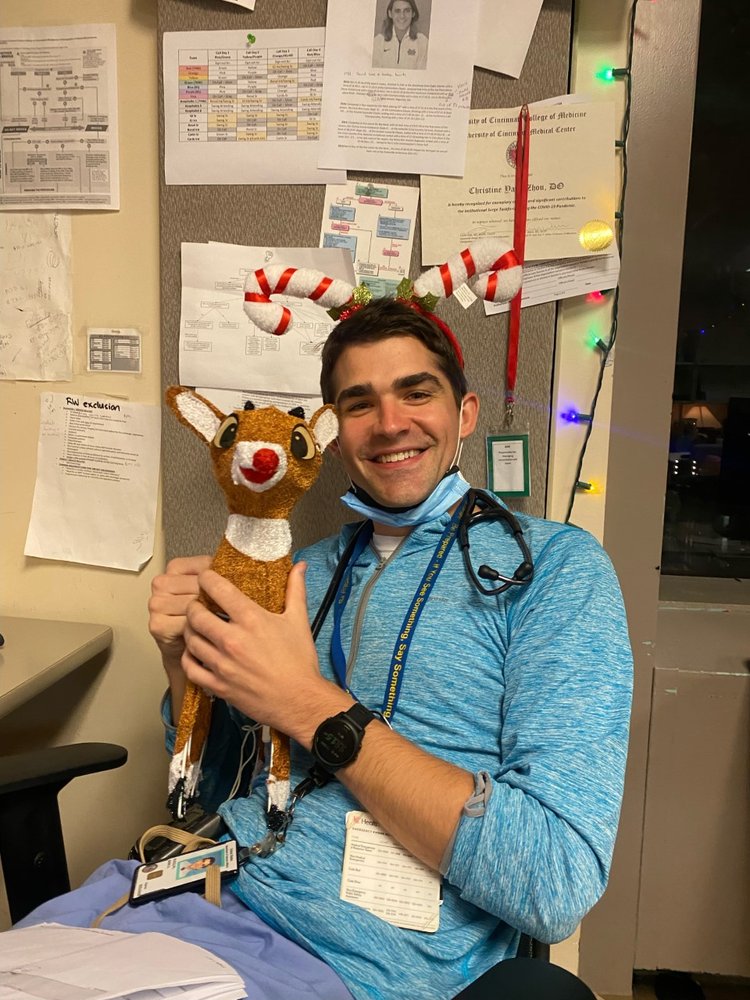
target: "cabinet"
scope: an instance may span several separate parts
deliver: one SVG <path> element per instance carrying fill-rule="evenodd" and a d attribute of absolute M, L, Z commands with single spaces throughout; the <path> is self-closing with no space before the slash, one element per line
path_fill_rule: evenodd
<path fill-rule="evenodd" d="M 702 604 L 662 602 L 659 609 L 650 734 L 641 884 L 635 967 L 641 969 L 670 969 L 749 977 L 750 969 L 750 606 L 726 603 Z M 735 586 L 746 592 L 747 582 Z"/>

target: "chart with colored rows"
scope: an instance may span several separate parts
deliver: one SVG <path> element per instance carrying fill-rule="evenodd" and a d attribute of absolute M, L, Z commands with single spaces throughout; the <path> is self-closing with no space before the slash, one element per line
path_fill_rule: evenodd
<path fill-rule="evenodd" d="M 181 142 L 289 141 L 317 140 L 319 136 L 324 50 L 322 46 L 303 46 L 242 49 L 180 49 L 179 64 L 179 137 Z"/>

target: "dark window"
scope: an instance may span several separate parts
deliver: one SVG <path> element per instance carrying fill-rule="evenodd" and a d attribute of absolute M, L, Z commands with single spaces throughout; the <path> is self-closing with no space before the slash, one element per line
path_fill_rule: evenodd
<path fill-rule="evenodd" d="M 674 385 L 662 561 L 662 573 L 722 577 L 750 577 L 750 192 L 750 103 L 747 98 L 747 76 L 750 57 L 750 3 L 746 0 L 712 0 L 703 3 Z"/>

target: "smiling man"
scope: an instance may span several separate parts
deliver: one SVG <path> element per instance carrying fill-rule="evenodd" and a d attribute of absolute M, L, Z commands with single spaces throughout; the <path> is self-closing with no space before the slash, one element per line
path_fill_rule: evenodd
<path fill-rule="evenodd" d="M 163 708 L 170 752 L 186 676 L 216 697 L 199 798 L 206 810 L 219 809 L 231 836 L 247 847 L 269 837 L 263 772 L 250 784 L 249 736 L 268 725 L 292 737 L 292 784 L 304 787 L 282 844 L 245 862 L 216 909 L 192 894 L 120 911 L 104 921 L 105 929 L 159 930 L 203 945 L 235 965 L 254 1000 L 404 1000 L 448 1000 L 496 963 L 515 956 L 521 932 L 549 942 L 568 936 L 606 886 L 617 827 L 626 755 L 631 685 L 631 658 L 621 597 L 610 562 L 593 537 L 573 527 L 519 515 L 471 491 L 457 469 L 462 441 L 475 429 L 480 402 L 467 388 L 459 346 L 449 329 L 413 304 L 384 299 L 352 310 L 332 331 L 323 352 L 321 386 L 324 399 L 337 405 L 340 435 L 334 447 L 352 484 L 342 500 L 364 519 L 303 551 L 289 578 L 284 614 L 269 614 L 209 569 L 207 557 L 176 559 L 154 580 L 149 625 L 161 651 L 171 690 Z M 84 924 L 125 891 L 132 870 L 115 861 L 82 888 L 28 918 Z M 226 622 L 195 600 L 200 586 L 228 615 Z M 314 641 L 309 621 L 326 602 L 329 609 Z M 562 996 L 553 985 L 546 993 L 534 985 L 536 1000 Z"/>
<path fill-rule="evenodd" d="M 575 528 L 521 515 L 525 553 L 502 516 L 467 526 L 475 501 L 457 467 L 462 441 L 475 429 L 480 401 L 468 389 L 457 342 L 443 323 L 398 300 L 379 300 L 353 311 L 333 331 L 323 351 L 321 385 L 324 401 L 335 403 L 340 423 L 335 449 L 352 484 L 342 501 L 367 520 L 352 546 L 356 524 L 304 551 L 290 576 L 284 615 L 267 614 L 197 560 L 176 560 L 154 584 L 150 628 L 160 647 L 175 698 L 185 675 L 217 697 L 217 721 L 205 764 L 204 805 L 219 811 L 242 844 L 259 842 L 267 831 L 263 790 L 224 802 L 237 770 L 243 729 L 250 719 L 288 733 L 293 739 L 292 783 L 323 773 L 331 777 L 299 801 L 283 847 L 244 866 L 232 891 L 274 931 L 322 959 L 356 998 L 449 998 L 495 963 L 515 954 L 520 931 L 549 942 L 567 937 L 605 888 L 616 833 L 626 755 L 632 662 L 619 590 L 610 562 L 592 537 Z M 440 883 L 440 899 L 426 934 L 340 898 L 357 899 L 342 879 L 349 813 L 359 810 L 422 863 Z M 501 584 L 478 592 L 455 540 L 468 529 L 470 566 L 492 568 Z M 315 643 L 309 625 L 339 569 L 340 583 Z M 191 599 L 199 585 L 230 617 L 225 623 Z"/>
<path fill-rule="evenodd" d="M 454 356 L 450 345 L 428 318 L 420 317 L 433 346 L 452 353 L 444 358 L 412 335 L 346 345 L 346 350 L 337 350 L 338 340 L 329 344 L 325 357 L 324 393 L 336 406 L 340 424 L 338 451 L 355 493 L 389 509 L 415 505 L 431 493 L 433 486 L 455 467 L 462 440 L 474 431 L 478 414 L 477 394 L 469 393 L 460 367 L 453 374 Z M 381 309 L 364 315 L 373 323 L 373 335 L 381 337 L 389 311 L 397 329 L 403 324 L 402 307 L 388 300 Z M 387 534 L 404 534 L 409 528 L 379 523 L 379 530 Z"/>

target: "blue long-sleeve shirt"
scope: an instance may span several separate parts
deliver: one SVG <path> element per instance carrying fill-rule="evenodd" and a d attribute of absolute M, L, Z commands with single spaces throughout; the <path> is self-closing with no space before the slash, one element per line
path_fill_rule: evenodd
<path fill-rule="evenodd" d="M 619 587 L 607 556 L 592 537 L 579 529 L 528 517 L 520 518 L 535 564 L 534 582 L 494 597 L 481 596 L 469 582 L 457 543 L 451 550 L 414 631 L 393 725 L 401 734 L 434 755 L 474 773 L 489 775 L 483 811 L 461 817 L 445 872 L 439 931 L 430 934 L 400 929 L 339 898 L 346 811 L 360 807 L 347 790 L 336 781 L 301 800 L 285 846 L 268 858 L 247 863 L 233 887 L 238 896 L 270 925 L 324 959 L 338 973 L 356 998 L 448 998 L 499 960 L 514 955 L 520 931 L 551 942 L 567 936 L 605 889 L 618 821 L 626 756 L 632 663 Z M 353 566 L 352 593 L 342 620 L 343 649 L 349 653 L 358 616 L 356 657 L 351 667 L 351 688 L 369 708 L 382 708 L 392 652 L 405 615 L 449 516 L 415 529 L 381 570 L 378 557 L 369 546 Z M 209 807 L 226 794 L 236 771 L 242 717 L 218 703 L 204 768 L 203 801 Z M 475 568 L 484 562 L 510 576 L 522 558 L 515 543 L 502 525 L 484 524 L 471 529 L 471 559 Z M 345 528 L 341 536 L 321 542 L 298 554 L 308 562 L 307 585 L 311 616 L 320 602 L 352 528 Z M 252 844 L 265 833 L 265 797 L 257 794 L 222 804 L 221 812 L 241 843 Z M 330 614 L 317 641 L 322 673 L 333 678 L 329 653 L 333 618 Z M 303 778 L 312 758 L 294 745 L 292 785 Z"/>

